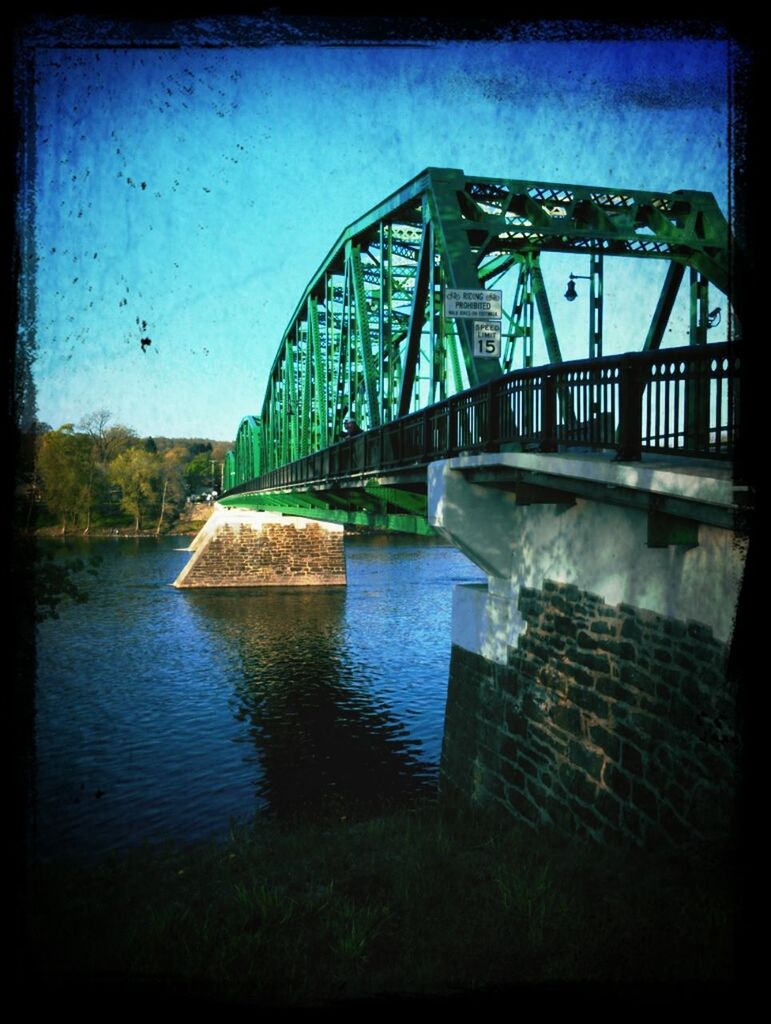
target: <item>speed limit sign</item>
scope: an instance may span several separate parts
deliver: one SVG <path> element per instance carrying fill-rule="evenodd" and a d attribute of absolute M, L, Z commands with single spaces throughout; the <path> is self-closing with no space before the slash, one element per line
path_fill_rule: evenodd
<path fill-rule="evenodd" d="M 474 340 L 473 344 L 475 357 L 499 358 L 501 346 L 501 321 L 474 321 L 473 325 L 474 333 Z"/>

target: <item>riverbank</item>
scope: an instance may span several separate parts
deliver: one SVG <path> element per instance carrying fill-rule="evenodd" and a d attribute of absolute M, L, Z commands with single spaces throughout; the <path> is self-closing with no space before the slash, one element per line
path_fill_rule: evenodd
<path fill-rule="evenodd" d="M 196 503 L 186 506 L 178 518 L 169 525 L 165 523 L 158 534 L 157 525 L 137 531 L 133 524 L 117 523 L 90 527 L 87 533 L 81 530 L 71 529 L 63 533 L 60 525 L 50 525 L 36 528 L 29 534 L 33 536 L 46 539 L 59 539 L 76 538 L 80 539 L 127 538 L 152 538 L 158 536 L 195 536 L 210 517 L 214 509 L 214 503 Z"/>
<path fill-rule="evenodd" d="M 68 531 L 63 534 L 60 527 L 45 527 L 35 530 L 31 535 L 35 537 L 48 540 L 67 539 L 89 540 L 93 539 L 126 538 L 150 538 L 170 536 L 187 536 L 197 534 L 205 523 L 206 519 L 191 521 L 179 522 L 169 529 L 163 530 L 158 534 L 155 529 L 137 530 L 131 527 L 94 528 L 85 533 L 81 531 Z"/>
<path fill-rule="evenodd" d="M 736 882 L 727 860 L 688 862 L 655 853 L 584 846 L 553 835 L 466 815 L 451 816 L 429 803 L 370 820 L 331 819 L 290 825 L 260 821 L 250 828 L 234 829 L 226 842 L 138 849 L 122 857 L 108 857 L 92 868 L 60 864 L 38 864 L 30 870 L 28 991 L 53 1000 L 133 1000 L 137 1007 L 164 999 L 194 998 L 239 1005 L 311 1005 L 389 994 L 447 996 L 546 983 L 633 984 L 719 995 L 729 993 L 735 980 Z"/>
<path fill-rule="evenodd" d="M 151 538 L 170 536 L 195 536 L 205 524 L 209 516 L 202 518 L 186 520 L 181 519 L 168 529 L 164 529 L 158 534 L 154 528 L 137 531 L 132 527 L 91 528 L 86 535 L 81 531 L 71 530 L 63 534 L 60 527 L 44 527 L 36 529 L 27 535 L 49 540 L 64 539 Z M 392 535 L 391 531 L 361 526 L 345 524 L 346 535 L 359 537 L 380 536 L 387 537 Z M 444 546 L 447 542 L 441 538 L 437 538 Z M 422 540 L 433 539 L 422 536 Z"/>
<path fill-rule="evenodd" d="M 149 528 L 137 531 L 133 525 L 118 525 L 91 527 L 87 534 L 80 530 L 69 530 L 63 535 L 60 525 L 50 525 L 30 531 L 29 535 L 45 539 L 89 538 L 94 539 L 113 538 L 153 538 L 159 536 L 195 536 L 209 519 L 215 508 L 215 503 L 196 503 L 188 506 L 171 525 L 163 527 L 158 535 L 156 527 Z M 346 525 L 346 534 L 352 536 L 390 535 L 390 531 L 355 525 Z"/>

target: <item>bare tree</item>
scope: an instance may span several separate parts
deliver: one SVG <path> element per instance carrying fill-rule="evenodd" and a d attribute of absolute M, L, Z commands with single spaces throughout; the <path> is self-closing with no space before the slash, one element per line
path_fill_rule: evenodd
<path fill-rule="evenodd" d="M 110 410 L 101 409 L 84 416 L 78 424 L 78 429 L 87 435 L 91 440 L 95 452 L 96 462 L 103 464 L 108 460 L 107 441 L 108 424 L 112 417 Z"/>

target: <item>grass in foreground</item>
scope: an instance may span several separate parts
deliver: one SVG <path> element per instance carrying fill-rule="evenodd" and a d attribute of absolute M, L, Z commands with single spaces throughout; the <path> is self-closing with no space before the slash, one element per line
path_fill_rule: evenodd
<path fill-rule="evenodd" d="M 30 877 L 29 974 L 38 990 L 89 989 L 175 993 L 223 1001 L 294 1005 L 387 993 L 440 994 L 543 981 L 637 982 L 732 981 L 733 971 L 734 893 L 731 872 L 725 865 L 689 865 L 659 856 L 588 847 L 551 835 L 468 816 L 449 817 L 430 806 L 368 821 L 286 826 L 262 822 L 234 831 L 227 842 L 186 847 L 147 847 L 89 868 L 52 864 L 34 866 Z"/>

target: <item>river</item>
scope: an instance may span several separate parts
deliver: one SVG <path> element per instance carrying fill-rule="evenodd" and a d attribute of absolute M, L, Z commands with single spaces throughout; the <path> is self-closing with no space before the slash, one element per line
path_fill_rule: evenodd
<path fill-rule="evenodd" d="M 38 625 L 37 644 L 33 842 L 37 858 L 87 858 L 147 842 L 224 837 L 231 825 L 261 815 L 291 820 L 320 814 L 344 817 L 375 812 L 436 791 L 451 644 L 450 621 L 453 583 L 480 581 L 480 571 L 457 551 L 438 540 L 399 535 L 346 537 L 348 586 L 336 588 L 280 588 L 177 591 L 170 585 L 188 559 L 184 538 L 47 542 L 58 558 L 100 555 L 99 575 L 87 581 L 88 602 L 62 606 L 60 617 Z"/>

